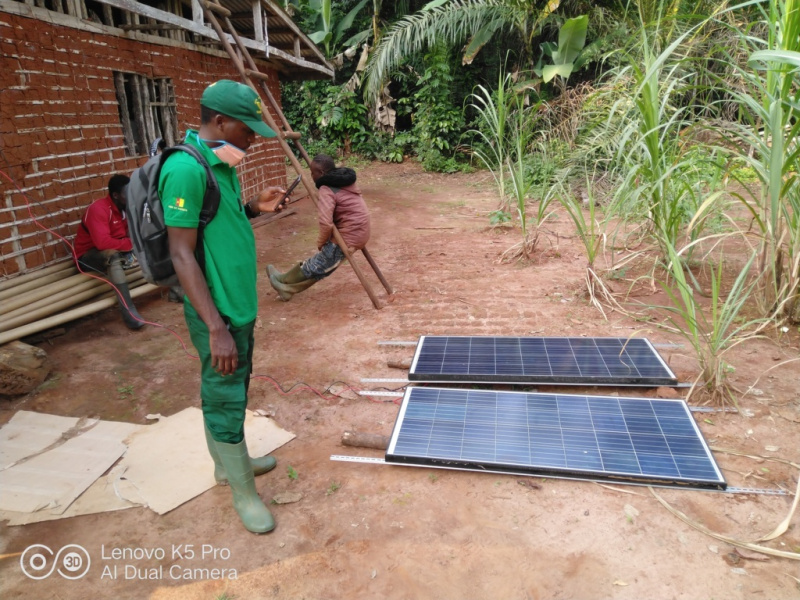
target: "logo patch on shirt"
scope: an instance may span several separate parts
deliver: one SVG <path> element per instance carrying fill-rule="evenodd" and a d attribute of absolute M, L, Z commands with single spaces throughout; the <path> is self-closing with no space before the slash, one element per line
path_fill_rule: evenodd
<path fill-rule="evenodd" d="M 172 210 L 177 210 L 181 212 L 187 212 L 187 209 L 183 206 L 185 206 L 185 199 L 181 198 L 182 197 L 177 197 L 172 204 L 167 204 L 166 207 Z"/>

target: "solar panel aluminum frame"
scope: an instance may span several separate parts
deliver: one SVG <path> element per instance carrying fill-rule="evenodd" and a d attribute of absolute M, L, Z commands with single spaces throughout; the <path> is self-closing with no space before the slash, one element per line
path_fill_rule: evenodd
<path fill-rule="evenodd" d="M 556 385 L 628 386 L 644 387 L 679 386 L 678 379 L 651 343 L 647 338 L 631 338 L 535 337 L 525 337 L 503 336 L 484 338 L 477 336 L 420 336 L 409 371 L 408 380 L 417 383 L 462 383 L 475 382 L 491 384 Z M 539 340 L 547 341 L 578 340 L 582 342 L 591 340 L 618 341 L 624 349 L 632 340 L 643 343 L 652 354 L 653 360 L 664 370 L 664 376 L 644 376 L 634 373 L 627 375 L 609 375 L 600 376 L 582 375 L 560 375 L 552 373 L 552 366 L 550 375 L 528 375 L 516 373 L 504 374 L 445 373 L 433 374 L 417 373 L 421 357 L 425 349 L 426 341 L 441 338 L 511 340 L 524 340 L 528 343 Z M 629 370 L 631 366 L 620 361 Z"/>
<path fill-rule="evenodd" d="M 450 469 L 570 479 L 637 485 L 647 485 L 723 491 L 727 488 L 727 484 L 686 403 L 681 400 L 668 399 L 633 398 L 610 396 L 591 396 L 571 394 L 552 394 L 517 392 L 497 392 L 485 390 L 474 390 L 422 387 L 411 387 L 406 390 L 385 456 L 385 462 L 408 466 L 425 466 Z M 469 394 L 504 394 L 540 398 L 571 398 L 592 400 L 596 399 L 615 401 L 639 401 L 669 404 L 681 407 L 682 413 L 702 447 L 702 456 L 713 470 L 714 478 L 662 477 L 656 474 L 639 474 L 610 470 L 602 471 L 529 464 L 525 465 L 486 460 L 467 460 L 450 456 L 436 456 L 436 451 L 426 456 L 412 456 L 398 452 L 398 442 L 413 393 L 436 391 Z M 645 455 L 636 456 L 637 463 Z M 595 435 L 599 431 L 592 426 Z M 699 454 L 691 457 L 697 458 Z"/>

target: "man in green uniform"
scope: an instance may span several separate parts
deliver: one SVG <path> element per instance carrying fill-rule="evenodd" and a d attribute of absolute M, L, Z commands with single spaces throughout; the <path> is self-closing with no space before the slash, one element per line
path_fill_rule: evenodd
<path fill-rule="evenodd" d="M 249 86 L 222 79 L 205 89 L 201 99 L 201 125 L 198 131 L 188 130 L 185 141 L 198 149 L 210 166 L 220 188 L 220 206 L 215 216 L 202 231 L 204 270 L 196 259 L 199 217 L 206 188 L 205 169 L 189 153 L 177 152 L 168 158 L 161 171 L 159 186 L 169 238 L 170 250 L 176 273 L 185 292 L 184 312 L 190 335 L 201 361 L 201 397 L 208 449 L 215 463 L 215 477 L 219 483 L 230 482 L 233 504 L 245 527 L 256 534 L 274 529 L 274 519 L 256 492 L 254 476 L 275 468 L 276 460 L 270 456 L 251 458 L 248 453 L 243 429 L 254 343 L 253 331 L 257 313 L 257 271 L 254 235 L 248 219 L 276 203 L 284 191 L 277 187 L 268 188 L 256 199 L 244 205 L 235 168 L 257 136 L 274 137 L 275 133 L 262 121 L 260 97 Z"/>

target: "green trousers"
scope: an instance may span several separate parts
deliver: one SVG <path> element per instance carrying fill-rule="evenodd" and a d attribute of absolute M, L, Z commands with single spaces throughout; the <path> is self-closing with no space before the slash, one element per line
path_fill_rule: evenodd
<path fill-rule="evenodd" d="M 184 305 L 184 314 L 192 342 L 198 353 L 201 363 L 201 392 L 202 408 L 205 424 L 215 441 L 228 444 L 239 444 L 244 438 L 244 422 L 252 363 L 255 320 L 241 327 L 228 326 L 238 350 L 238 367 L 232 375 L 222 376 L 211 365 L 212 360 L 209 343 L 209 330 L 193 307 L 187 301 Z"/>

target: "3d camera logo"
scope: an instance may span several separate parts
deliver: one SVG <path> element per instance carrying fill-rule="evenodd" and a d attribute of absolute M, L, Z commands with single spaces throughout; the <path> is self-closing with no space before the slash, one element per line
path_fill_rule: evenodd
<path fill-rule="evenodd" d="M 20 565 L 23 572 L 29 578 L 39 580 L 47 578 L 55 571 L 65 579 L 76 580 L 85 576 L 91 566 L 91 560 L 88 552 L 82 546 L 75 544 L 64 545 L 56 554 L 48 546 L 41 544 L 34 544 L 25 549 L 20 559 Z"/>

